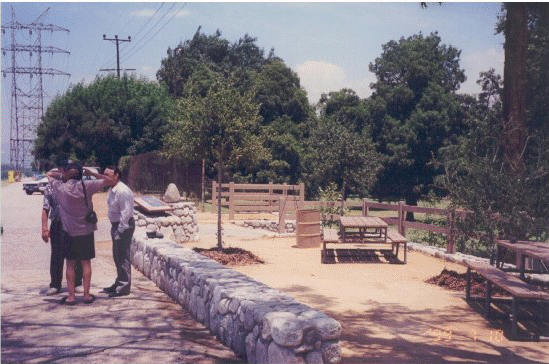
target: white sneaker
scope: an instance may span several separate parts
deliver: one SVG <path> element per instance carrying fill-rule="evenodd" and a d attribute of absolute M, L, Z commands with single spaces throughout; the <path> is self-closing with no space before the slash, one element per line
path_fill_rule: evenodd
<path fill-rule="evenodd" d="M 46 295 L 49 296 L 57 294 L 60 292 L 60 289 L 55 288 L 51 287 L 46 291 Z"/>
<path fill-rule="evenodd" d="M 75 292 L 78 293 L 83 293 L 84 291 L 83 286 L 76 286 L 75 288 Z"/>

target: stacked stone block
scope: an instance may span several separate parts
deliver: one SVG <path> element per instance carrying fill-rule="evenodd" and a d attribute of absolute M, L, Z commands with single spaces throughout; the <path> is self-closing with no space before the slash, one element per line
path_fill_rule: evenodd
<path fill-rule="evenodd" d="M 131 246 L 133 265 L 173 299 L 187 309 L 197 321 L 202 323 L 225 345 L 232 349 L 239 357 L 244 358 L 251 364 L 283 364 L 287 363 L 306 364 L 338 363 L 341 359 L 339 340 L 341 332 L 340 323 L 324 314 L 298 302 L 293 298 L 222 265 L 206 257 L 167 239 L 147 240 L 143 230 L 137 230 Z"/>
<path fill-rule="evenodd" d="M 196 208 L 194 203 L 190 202 L 178 202 L 169 204 L 174 208 L 172 212 L 168 214 L 154 215 L 147 215 L 138 211 L 135 212 L 135 219 L 138 227 L 145 227 L 147 231 L 152 232 L 160 231 L 164 237 L 168 238 L 176 242 L 181 243 L 191 241 L 198 241 L 199 226 L 196 217 Z"/>
<path fill-rule="evenodd" d="M 243 227 L 257 229 L 262 229 L 267 230 L 273 232 L 278 232 L 278 223 L 279 222 L 265 219 L 257 219 L 255 220 L 250 220 L 234 221 L 234 224 Z M 285 223 L 284 232 L 290 234 L 295 233 L 296 229 L 295 219 L 294 221 L 286 221 Z"/>

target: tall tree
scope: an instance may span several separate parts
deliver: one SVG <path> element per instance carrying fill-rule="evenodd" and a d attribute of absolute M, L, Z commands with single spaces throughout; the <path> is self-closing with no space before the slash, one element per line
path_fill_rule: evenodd
<path fill-rule="evenodd" d="M 496 29 L 505 34 L 505 58 L 504 81 L 492 70 L 481 74 L 480 84 L 482 88 L 475 111 L 469 121 L 472 126 L 459 144 L 445 151 L 446 185 L 454 203 L 474 212 L 464 224 L 465 232 L 473 234 L 490 246 L 495 238 L 512 239 L 547 239 L 549 222 L 549 193 L 547 187 L 549 183 L 549 118 L 544 110 L 549 110 L 549 41 L 549 5 L 545 3 L 514 4 L 506 3 L 503 7 L 504 13 Z"/>
<path fill-rule="evenodd" d="M 504 131 L 503 138 L 504 160 L 506 165 L 510 170 L 519 173 L 523 168 L 522 152 L 525 146 L 527 136 L 526 117 L 527 57 L 528 31 L 527 20 L 527 3 L 506 3 L 507 14 L 505 24 L 505 54 L 503 100 L 503 125 Z"/>
<path fill-rule="evenodd" d="M 242 164 L 230 168 L 231 179 L 236 181 L 257 182 L 282 182 L 297 183 L 301 177 L 302 167 L 301 162 L 303 149 L 299 141 L 307 134 L 306 121 L 314 115 L 296 73 L 286 66 L 282 60 L 274 56 L 272 49 L 266 57 L 263 50 L 256 45 L 256 39 L 247 35 L 232 44 L 221 36 L 221 32 L 208 36 L 200 33 L 200 28 L 191 40 L 183 42 L 173 50 L 169 49 L 168 54 L 157 74 L 159 81 L 166 84 L 172 95 L 178 98 L 186 97 L 185 89 L 190 82 L 200 95 L 205 96 L 217 76 L 225 77 L 229 74 L 234 78 L 234 87 L 243 92 L 254 90 L 255 100 L 260 106 L 261 123 L 266 140 L 264 145 L 271 150 L 272 159 L 253 166 Z"/>
<path fill-rule="evenodd" d="M 437 158 L 439 149 L 447 143 L 450 137 L 459 132 L 463 126 L 463 117 L 459 98 L 456 93 L 465 78 L 464 72 L 459 65 L 460 51 L 454 47 L 444 45 L 436 32 L 426 36 L 420 34 L 387 43 L 383 47 L 383 54 L 370 65 L 370 69 L 378 79 L 372 86 L 373 94 L 367 101 L 368 109 L 371 119 L 371 129 L 373 140 L 377 143 L 379 152 L 386 156 L 384 165 L 373 191 L 376 198 L 405 199 L 408 204 L 416 205 L 420 197 L 428 193 L 433 187 L 433 179 L 444 171 L 432 161 Z"/>
<path fill-rule="evenodd" d="M 356 193 L 363 196 L 367 195 L 375 181 L 377 173 L 381 165 L 380 156 L 377 152 L 367 129 L 363 132 L 356 132 L 335 119 L 328 117 L 323 117 L 312 127 L 311 136 L 307 141 L 309 156 L 306 160 L 310 188 L 327 188 L 330 184 L 335 183 L 342 194 L 342 202 L 346 199 L 349 193 Z"/>
<path fill-rule="evenodd" d="M 64 94 L 58 97 L 48 106 L 43 120 L 37 130 L 34 152 L 37 160 L 55 161 L 61 155 L 72 155 L 76 158 L 90 164 L 105 166 L 117 163 L 120 157 L 152 151 L 160 149 L 168 118 L 173 110 L 173 102 L 164 88 L 155 83 L 133 77 L 125 77 L 121 79 L 111 76 L 97 78 L 88 85 L 81 83 L 73 86 Z"/>
<path fill-rule="evenodd" d="M 244 161 L 249 165 L 253 165 L 264 159 L 269 159 L 269 151 L 263 147 L 263 137 L 260 126 L 259 106 L 254 100 L 254 96 L 251 92 L 241 93 L 234 87 L 234 83 L 219 76 L 215 82 L 208 90 L 207 94 L 203 97 L 196 93 L 192 84 L 186 86 L 188 97 L 181 98 L 178 102 L 175 116 L 170 122 L 170 127 L 164 141 L 165 150 L 168 155 L 180 155 L 190 160 L 205 159 L 212 162 L 217 170 L 218 182 L 220 186 L 223 181 L 224 171 L 229 167 L 237 165 Z M 218 250 L 223 251 L 221 223 L 221 188 L 218 192 Z"/>

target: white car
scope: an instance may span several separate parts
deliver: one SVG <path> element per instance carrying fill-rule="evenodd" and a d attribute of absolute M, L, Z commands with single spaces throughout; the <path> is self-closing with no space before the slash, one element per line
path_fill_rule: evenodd
<path fill-rule="evenodd" d="M 35 181 L 27 182 L 23 183 L 23 189 L 28 194 L 26 195 L 31 195 L 36 192 L 41 192 L 39 193 L 44 194 L 46 187 L 48 183 L 48 178 L 44 175 L 40 175 L 36 177 Z M 83 176 L 83 180 L 92 180 L 96 178 L 92 176 Z M 98 172 L 97 168 L 93 167 L 85 167 L 92 170 L 96 173 Z M 57 167 L 49 171 L 57 171 Z"/>
<path fill-rule="evenodd" d="M 36 192 L 44 193 L 46 186 L 48 183 L 48 179 L 45 175 L 41 175 L 37 177 L 36 177 L 35 181 L 27 182 L 23 183 L 23 190 L 25 191 L 27 195 L 31 195 Z"/>

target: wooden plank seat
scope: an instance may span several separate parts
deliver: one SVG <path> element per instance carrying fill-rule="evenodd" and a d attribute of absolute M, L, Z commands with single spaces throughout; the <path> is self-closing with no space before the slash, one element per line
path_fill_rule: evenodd
<path fill-rule="evenodd" d="M 393 250 L 395 250 L 395 245 L 396 247 L 395 255 L 398 257 L 399 247 L 402 243 L 403 247 L 403 251 L 404 255 L 403 263 L 406 264 L 407 262 L 407 239 L 396 231 L 394 230 L 388 230 L 387 233 L 387 240 L 392 243 Z"/>
<path fill-rule="evenodd" d="M 398 258 L 399 246 L 402 244 L 404 247 L 403 251 L 404 253 L 403 263 L 406 264 L 407 262 L 407 239 L 395 231 L 389 230 L 387 233 L 387 244 L 391 244 L 392 248 L 392 253 L 393 251 Z M 343 243 L 338 230 L 336 229 L 323 229 L 323 245 L 321 253 L 321 263 L 327 263 L 326 254 L 326 244 L 339 244 Z M 351 243 L 356 243 L 356 240 Z M 378 241 L 376 244 L 380 244 Z"/>
<path fill-rule="evenodd" d="M 335 259 L 334 261 L 328 261 L 327 256 L 326 244 L 331 243 L 338 244 L 336 243 L 341 243 L 342 241 L 339 235 L 339 231 L 336 229 L 325 228 L 324 230 L 323 228 L 323 235 L 322 239 L 323 245 L 321 253 L 321 263 L 325 264 L 326 263 L 331 263 L 329 262 L 335 263 Z"/>
<path fill-rule="evenodd" d="M 534 301 L 539 302 L 549 300 L 549 293 L 545 292 L 538 287 L 529 284 L 521 280 L 517 277 L 499 269 L 487 263 L 475 261 L 465 261 L 467 269 L 466 299 L 471 300 L 471 283 L 472 271 L 475 271 L 486 280 L 486 287 L 485 308 L 486 316 L 490 317 L 492 297 L 492 283 L 511 295 L 511 312 L 509 316 L 511 321 L 511 337 L 518 338 L 517 332 L 518 314 L 518 306 L 520 301 Z"/>

